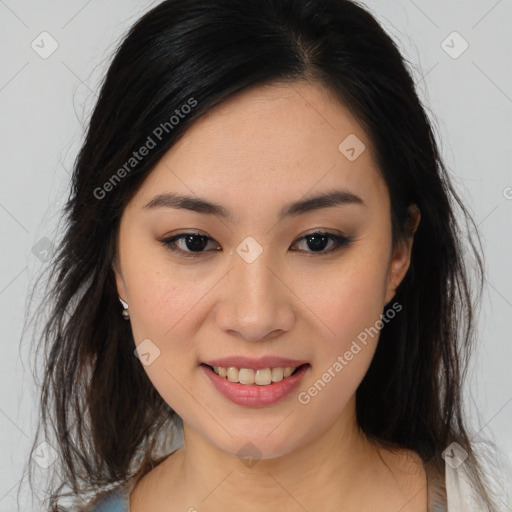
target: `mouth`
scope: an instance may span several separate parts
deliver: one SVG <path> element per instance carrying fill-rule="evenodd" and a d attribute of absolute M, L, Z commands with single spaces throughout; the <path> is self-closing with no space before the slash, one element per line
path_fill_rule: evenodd
<path fill-rule="evenodd" d="M 237 405 L 248 407 L 265 407 L 274 405 L 292 395 L 306 377 L 311 368 L 311 364 L 298 361 L 299 367 L 273 367 L 261 368 L 262 364 L 254 363 L 259 369 L 228 367 L 219 367 L 204 363 L 199 364 L 208 382 L 212 384 L 214 389 L 226 399 Z"/>
<path fill-rule="evenodd" d="M 228 367 L 214 366 L 203 363 L 201 365 L 218 376 L 232 383 L 236 383 L 246 385 L 273 386 L 286 379 L 293 376 L 302 369 L 311 365 L 308 362 L 295 367 L 272 367 L 256 369 L 248 368 L 239 368 L 231 366 Z"/>

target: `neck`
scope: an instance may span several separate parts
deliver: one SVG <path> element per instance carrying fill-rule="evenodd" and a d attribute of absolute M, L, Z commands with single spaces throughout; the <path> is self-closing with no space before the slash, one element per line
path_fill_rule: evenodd
<path fill-rule="evenodd" d="M 334 422 L 329 429 L 309 442 L 291 449 L 288 453 L 272 459 L 242 458 L 224 452 L 184 423 L 184 447 L 179 450 L 179 462 L 175 476 L 181 480 L 181 485 L 177 486 L 183 494 L 183 500 L 200 509 L 202 505 L 211 510 L 263 510 L 271 504 L 273 509 L 291 510 L 301 506 L 308 510 L 319 509 L 319 504 L 344 504 L 358 487 L 358 479 L 367 481 L 370 477 L 369 470 L 379 458 L 376 448 L 357 427 L 355 417 L 355 402 L 346 407 L 345 413 Z"/>

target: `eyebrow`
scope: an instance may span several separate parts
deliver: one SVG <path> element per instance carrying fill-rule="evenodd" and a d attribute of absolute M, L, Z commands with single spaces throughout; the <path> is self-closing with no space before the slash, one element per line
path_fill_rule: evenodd
<path fill-rule="evenodd" d="M 343 205 L 354 204 L 365 206 L 364 201 L 358 196 L 346 190 L 336 190 L 326 193 L 317 194 L 306 199 L 293 202 L 285 206 L 279 213 L 279 220 L 292 216 L 296 216 L 326 208 Z M 185 209 L 202 214 L 213 215 L 233 222 L 233 215 L 225 208 L 219 204 L 213 203 L 201 198 L 184 195 L 166 193 L 157 195 L 148 203 L 142 208 L 148 210 L 162 208 Z"/>

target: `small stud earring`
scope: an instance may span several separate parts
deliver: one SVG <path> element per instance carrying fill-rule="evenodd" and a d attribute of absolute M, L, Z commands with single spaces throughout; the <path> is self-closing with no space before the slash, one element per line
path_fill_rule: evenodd
<path fill-rule="evenodd" d="M 128 304 L 119 297 L 119 299 L 123 307 L 122 316 L 124 320 L 129 320 L 130 317 L 128 309 Z"/>

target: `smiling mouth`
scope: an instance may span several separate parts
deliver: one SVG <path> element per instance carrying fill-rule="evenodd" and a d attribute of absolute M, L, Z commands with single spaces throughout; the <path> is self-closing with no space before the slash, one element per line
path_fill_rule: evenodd
<path fill-rule="evenodd" d="M 308 362 L 296 367 L 280 367 L 260 369 L 255 370 L 248 368 L 224 367 L 213 366 L 202 363 L 202 365 L 219 376 L 233 383 L 237 383 L 245 385 L 255 385 L 268 386 L 282 381 L 293 375 L 303 367 L 310 366 Z"/>

